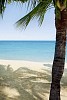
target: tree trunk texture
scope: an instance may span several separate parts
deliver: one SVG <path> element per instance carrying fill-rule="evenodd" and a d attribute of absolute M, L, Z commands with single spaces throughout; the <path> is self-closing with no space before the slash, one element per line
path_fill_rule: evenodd
<path fill-rule="evenodd" d="M 62 11 L 61 14 L 61 20 L 56 18 L 55 19 L 56 33 L 56 39 L 55 52 L 53 64 L 52 69 L 52 81 L 51 85 L 50 94 L 49 100 L 61 100 L 60 97 L 60 82 L 64 71 L 65 57 L 65 52 L 66 48 L 65 50 L 66 46 L 66 37 L 67 23 L 67 9 L 66 9 Z"/>

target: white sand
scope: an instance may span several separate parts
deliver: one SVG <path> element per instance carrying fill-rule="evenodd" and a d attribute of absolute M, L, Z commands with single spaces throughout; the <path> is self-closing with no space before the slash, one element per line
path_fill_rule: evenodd
<path fill-rule="evenodd" d="M 51 66 L 51 63 L 35 62 L 30 61 L 18 60 L 0 60 L 0 65 L 4 65 L 8 66 L 9 65 L 15 70 L 19 68 L 20 67 L 25 67 L 31 69 L 31 70 L 40 71 L 42 72 L 44 68 L 46 69 L 50 69 L 48 66 L 49 63 Z"/>
<path fill-rule="evenodd" d="M 35 62 L 31 61 L 17 60 L 0 60 L 0 65 L 6 65 L 6 66 L 10 65 L 13 69 L 14 70 L 15 70 L 21 67 L 25 67 L 29 69 L 42 72 L 44 68 L 45 69 L 48 69 L 46 70 L 50 69 L 49 70 L 52 69 L 52 62 L 48 63 L 50 62 Z M 65 68 L 67 68 L 67 63 L 65 63 Z"/>
<path fill-rule="evenodd" d="M 21 67 L 25 67 L 29 69 L 34 70 L 39 72 L 43 72 L 47 73 L 46 70 L 47 68 L 47 70 L 51 70 L 52 69 L 51 64 L 52 66 L 52 63 L 46 62 L 34 62 L 30 61 L 16 60 L 0 60 L 0 65 L 6 65 L 6 66 L 10 65 L 13 69 L 14 70 L 15 70 Z M 61 95 L 62 100 L 67 100 L 67 91 L 66 93 L 67 90 L 62 88 Z M 67 68 L 67 63 L 65 63 L 65 68 Z M 49 98 L 49 94 L 44 94 L 48 96 L 46 97 Z M 43 80 L 39 80 L 37 81 L 42 81 L 43 83 Z M 63 95 L 64 93 L 65 95 L 66 96 Z M 47 84 L 46 80 L 45 81 Z M 46 100 L 48 100 L 47 98 Z M 48 74 L 49 74 L 49 73 L 48 72 Z M 28 75 L 27 74 L 27 76 L 28 76 Z"/>

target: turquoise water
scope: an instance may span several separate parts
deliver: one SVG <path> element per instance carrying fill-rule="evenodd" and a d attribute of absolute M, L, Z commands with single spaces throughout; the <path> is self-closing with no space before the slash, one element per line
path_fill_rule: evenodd
<path fill-rule="evenodd" d="M 45 62 L 45 61 L 49 62 L 53 61 L 54 53 L 55 45 L 55 41 L 0 41 L 0 59 L 5 59 L 10 60 L 8 59 L 13 60 L 23 60 L 38 61 Z"/>

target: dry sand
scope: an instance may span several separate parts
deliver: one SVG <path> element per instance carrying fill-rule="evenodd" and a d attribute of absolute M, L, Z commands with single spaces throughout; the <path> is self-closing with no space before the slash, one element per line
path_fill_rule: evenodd
<path fill-rule="evenodd" d="M 49 69 L 52 63 L 45 62 L 47 63 L 41 62 L 35 62 L 31 61 L 17 60 L 0 60 L 0 64 L 5 65 L 9 66 L 7 65 L 9 65 L 15 70 L 19 68 L 20 67 L 25 67 L 31 69 L 31 70 L 40 71 L 42 72 L 43 70 L 42 71 L 43 68 L 48 69 Z"/>
<path fill-rule="evenodd" d="M 16 60 L 0 60 L 0 65 L 4 65 L 8 66 L 9 65 L 14 69 L 12 70 L 16 70 L 21 67 L 30 69 L 31 70 L 43 73 L 47 74 L 49 76 L 50 75 L 51 77 L 51 69 L 52 63 L 47 62 L 43 63 L 45 62 L 34 62 L 30 61 Z M 67 100 L 67 88 L 62 88 L 61 93 L 61 100 Z M 42 91 L 43 95 L 41 94 L 37 94 L 37 96 L 39 96 L 43 99 L 41 100 L 48 100 L 49 96 L 49 93 L 45 92 L 44 94 Z M 37 82 L 45 83 L 49 83 L 50 82 L 46 79 L 39 79 L 41 78 L 37 79 L 37 81 L 30 80 L 33 82 L 36 82 L 38 84 Z M 28 73 L 25 77 L 31 77 L 29 76 L 33 75 Z M 65 68 L 67 68 L 67 62 L 65 65 Z M 26 91 L 32 93 L 29 91 L 32 91 L 28 89 L 28 90 Z M 41 99 L 37 99 L 35 100 L 39 100 Z M 34 76 L 36 76 L 35 74 Z M 46 88 L 46 87 L 45 86 L 45 88 Z M 43 89 L 42 88 L 42 90 L 43 90 Z M 36 95 L 35 94 L 35 96 L 36 96 Z M 46 99 L 45 98 L 46 96 Z"/>

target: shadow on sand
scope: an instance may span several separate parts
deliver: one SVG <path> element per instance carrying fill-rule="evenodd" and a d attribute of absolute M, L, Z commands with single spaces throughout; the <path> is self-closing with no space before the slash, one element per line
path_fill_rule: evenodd
<path fill-rule="evenodd" d="M 40 72 L 28 69 L 29 68 L 21 67 L 16 70 L 17 71 L 13 71 L 13 69 L 9 66 L 0 65 L 0 100 L 48 100 L 49 92 L 50 88 L 51 76 L 50 74 L 52 73 L 48 70 L 43 69 L 44 71 L 45 72 Z M 65 75 L 63 79 L 62 78 L 63 86 L 66 86 L 67 89 L 67 86 L 65 84 L 67 84 L 67 83 L 66 80 L 67 79 Z M 50 67 L 50 65 L 47 66 Z M 66 82 L 66 83 L 63 83 L 65 82 Z M 65 80 L 64 79 L 65 77 Z"/>

